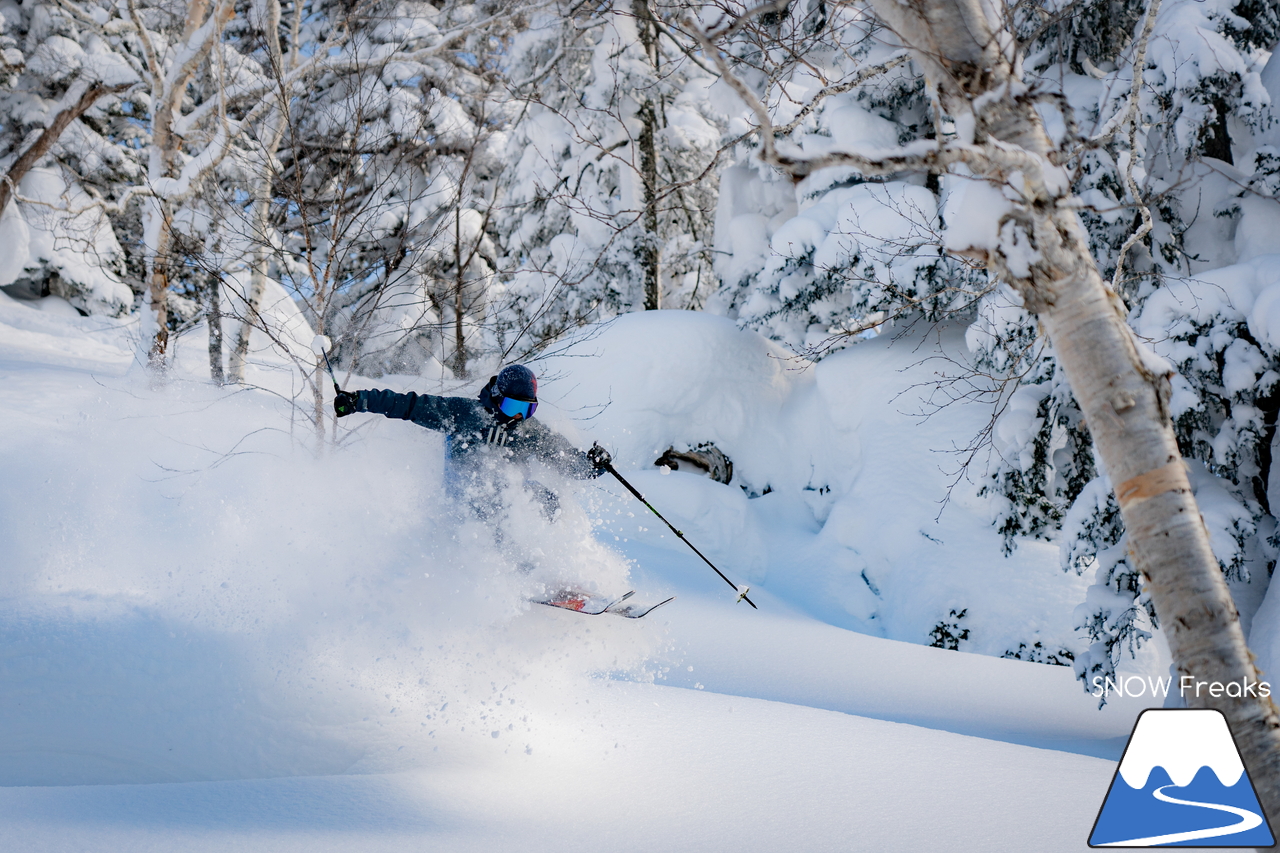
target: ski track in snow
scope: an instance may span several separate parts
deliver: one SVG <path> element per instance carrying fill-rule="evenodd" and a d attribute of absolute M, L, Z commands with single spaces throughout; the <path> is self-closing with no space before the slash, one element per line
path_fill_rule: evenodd
<path fill-rule="evenodd" d="M 160 388 L 128 363 L 128 343 L 103 333 L 91 348 L 62 349 L 54 321 L 17 314 L 26 326 L 0 324 L 1 474 L 0 534 L 10 543 L 0 558 L 0 730 L 0 850 L 45 851 L 597 851 L 1082 850 L 1115 763 L 1142 700 L 1116 700 L 1101 714 L 1067 669 L 944 650 L 848 630 L 821 590 L 802 595 L 808 577 L 775 568 L 824 558 L 805 502 L 755 501 L 697 478 L 636 473 L 673 520 L 731 572 L 745 565 L 760 612 L 735 604 L 718 579 L 624 495 L 599 481 L 585 493 L 586 513 L 558 521 L 557 538 L 578 537 L 568 570 L 610 587 L 621 579 L 618 552 L 635 561 L 629 582 L 646 602 L 680 596 L 645 620 L 597 620 L 530 605 L 484 530 L 447 521 L 431 495 L 440 475 L 438 439 L 400 423 L 371 422 L 344 452 L 320 458 L 297 448 L 307 434 L 269 394 L 213 389 L 197 380 L 202 352 L 189 342 L 174 378 Z M 530 550 L 551 546 L 526 525 Z"/>

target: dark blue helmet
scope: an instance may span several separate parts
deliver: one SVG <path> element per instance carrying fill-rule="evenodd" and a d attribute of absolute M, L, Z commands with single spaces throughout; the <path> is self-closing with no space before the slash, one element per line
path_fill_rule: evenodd
<path fill-rule="evenodd" d="M 537 398 L 537 382 L 536 377 L 532 370 L 522 365 L 511 365 L 504 368 L 497 376 L 494 382 L 493 397 L 508 397 L 523 401 L 536 402 Z"/>
<path fill-rule="evenodd" d="M 518 417 L 526 420 L 532 416 L 537 407 L 537 381 L 533 371 L 522 365 L 512 365 L 505 368 L 496 376 L 492 378 L 481 394 L 482 401 L 503 421 Z"/>

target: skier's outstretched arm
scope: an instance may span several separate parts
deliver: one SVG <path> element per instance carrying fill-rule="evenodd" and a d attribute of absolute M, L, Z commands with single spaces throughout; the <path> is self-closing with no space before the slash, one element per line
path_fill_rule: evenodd
<path fill-rule="evenodd" d="M 339 417 L 356 412 L 365 412 L 384 415 L 389 418 L 409 420 L 427 428 L 440 430 L 447 429 L 451 420 L 444 398 L 411 392 L 402 394 L 387 390 L 373 389 L 354 392 L 341 392 L 340 396 L 346 399 L 334 399 L 335 410 Z"/>

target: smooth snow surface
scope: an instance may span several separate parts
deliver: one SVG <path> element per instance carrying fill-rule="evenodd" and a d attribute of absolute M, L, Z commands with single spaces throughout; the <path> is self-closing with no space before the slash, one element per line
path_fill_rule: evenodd
<path fill-rule="evenodd" d="M 620 470 L 736 580 L 752 583 L 753 612 L 615 482 L 549 483 L 567 495 L 560 519 L 549 525 L 517 484 L 500 534 L 443 503 L 443 440 L 410 424 L 362 415 L 337 424 L 338 444 L 316 453 L 309 394 L 285 357 L 260 353 L 252 371 L 262 388 L 214 388 L 204 380 L 201 330 L 178 342 L 179 366 L 161 382 L 134 363 L 136 329 L 126 322 L 68 316 L 0 297 L 0 692 L 0 851 L 595 850 L 1081 850 L 1135 716 L 1151 700 L 1114 698 L 1102 712 L 1066 668 L 998 658 L 1018 641 L 1066 642 L 1083 581 L 1058 569 L 1054 549 L 1028 542 L 1006 560 L 971 484 L 960 487 L 944 510 L 947 440 L 981 419 L 963 406 L 924 422 L 915 416 L 936 338 L 866 341 L 815 368 L 785 360 L 773 346 L 719 318 L 671 312 L 624 318 L 537 367 L 544 381 L 541 416 L 585 446 L 597 439 L 615 451 Z M 680 596 L 644 621 L 578 615 L 528 604 L 530 595 L 568 581 L 606 592 L 636 588 L 638 601 Z M 651 465 L 665 447 L 713 440 L 736 462 L 734 486 Z M 959 652 L 927 647 L 929 628 L 956 608 L 972 631 Z M 412 376 L 349 385 L 441 390 Z M 941 346 L 963 346 L 959 333 L 944 332 Z"/>

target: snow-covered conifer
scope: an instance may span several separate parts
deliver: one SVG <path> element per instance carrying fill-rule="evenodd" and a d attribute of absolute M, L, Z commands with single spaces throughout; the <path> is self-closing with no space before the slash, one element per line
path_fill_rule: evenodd
<path fill-rule="evenodd" d="M 504 347 L 518 354 L 537 347 L 575 325 L 627 311 L 659 307 L 698 308 L 714 289 L 709 255 L 713 228 L 719 116 L 707 99 L 712 77 L 690 54 L 691 39 L 680 34 L 682 5 L 622 0 L 604 8 L 546 9 L 514 40 L 509 72 L 513 92 L 525 110 L 511 136 L 512 159 L 498 222 L 508 269 L 503 327 Z"/>
<path fill-rule="evenodd" d="M 124 274 L 124 252 L 111 223 L 89 194 L 137 173 L 136 163 L 113 142 L 124 130 L 125 90 L 139 78 L 122 55 L 118 29 L 106 26 L 113 17 L 100 3 L 70 1 L 57 4 L 0 4 L 0 70 L 8 83 L 0 91 L 0 172 L 0 242 L 7 248 L 0 262 L 0 285 L 15 296 L 34 297 L 50 294 L 66 299 L 83 313 L 123 314 L 132 309 L 133 299 Z"/>
<path fill-rule="evenodd" d="M 822 353 L 893 317 L 916 314 L 932 320 L 971 309 L 976 297 L 987 288 L 986 279 L 943 251 L 947 193 L 939 182 L 919 175 L 865 176 L 847 165 L 816 169 L 796 181 L 749 166 L 755 146 L 739 145 L 738 164 L 724 173 L 717 219 L 717 268 L 723 286 L 708 306 L 797 349 Z M 808 157 L 837 149 L 880 151 L 936 137 L 939 120 L 899 45 L 860 7 L 807 2 L 788 7 L 786 14 L 744 29 L 730 45 L 738 70 L 770 110 L 780 138 Z M 732 114 L 730 137 L 751 126 L 745 106 L 720 83 Z"/>

